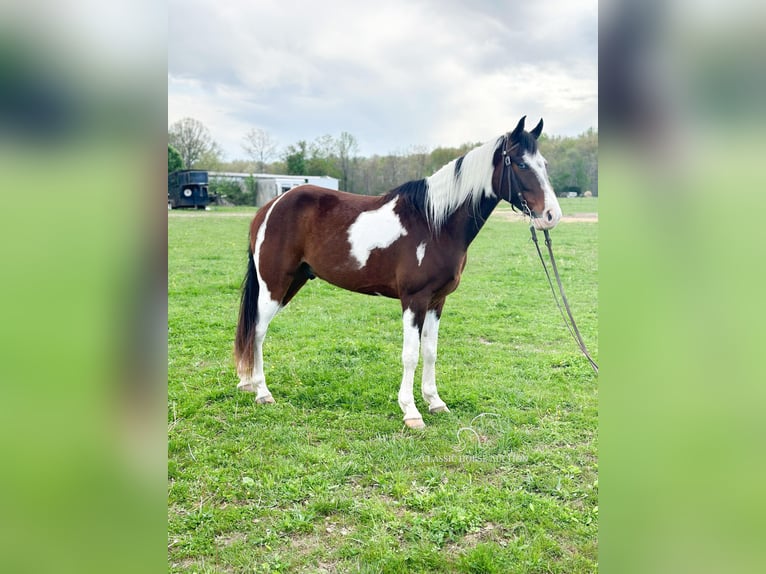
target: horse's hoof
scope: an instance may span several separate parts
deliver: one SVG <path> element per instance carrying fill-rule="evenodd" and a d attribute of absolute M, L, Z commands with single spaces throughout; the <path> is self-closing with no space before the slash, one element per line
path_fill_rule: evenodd
<path fill-rule="evenodd" d="M 237 384 L 237 389 L 243 392 L 255 393 L 257 391 L 252 383 L 252 382 L 247 381 L 243 381 Z"/>
<path fill-rule="evenodd" d="M 257 398 L 255 402 L 258 404 L 274 404 L 275 402 L 271 394 L 265 396 Z"/>
<path fill-rule="evenodd" d="M 429 408 L 429 413 L 433 414 L 437 413 L 450 412 L 448 408 L 445 403 L 445 405 L 438 406 L 433 408 Z"/>
<path fill-rule="evenodd" d="M 422 418 L 417 418 L 415 419 L 406 419 L 404 422 L 407 427 L 411 429 L 421 429 L 426 428 Z"/>

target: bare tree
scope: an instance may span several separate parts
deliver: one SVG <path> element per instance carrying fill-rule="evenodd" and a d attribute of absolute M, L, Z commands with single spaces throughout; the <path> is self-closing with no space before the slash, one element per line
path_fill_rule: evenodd
<path fill-rule="evenodd" d="M 264 172 L 266 163 L 275 157 L 277 153 L 278 145 L 269 132 L 259 128 L 252 128 L 246 133 L 242 147 L 244 150 L 252 159 L 256 164 L 256 168 L 258 172 Z"/>
<path fill-rule="evenodd" d="M 409 179 L 414 180 L 424 178 L 431 175 L 428 169 L 428 162 L 431 150 L 428 146 L 422 145 L 412 145 L 407 154 L 409 162 Z"/>
<path fill-rule="evenodd" d="M 180 153 L 185 168 L 190 169 L 202 159 L 220 155 L 220 147 L 214 142 L 210 133 L 205 125 L 193 118 L 188 117 L 180 120 L 171 125 L 168 131 L 168 142 Z"/>
<path fill-rule="evenodd" d="M 359 147 L 356 138 L 351 134 L 344 131 L 340 135 L 336 143 L 338 156 L 338 161 L 342 177 L 342 189 L 346 191 L 350 191 L 352 167 L 359 151 Z"/>
<path fill-rule="evenodd" d="M 324 135 L 316 137 L 314 141 L 309 146 L 309 150 L 312 157 L 324 160 L 330 160 L 336 154 L 337 146 L 336 142 L 332 135 L 328 134 L 324 134 Z"/>
<path fill-rule="evenodd" d="M 397 186 L 402 184 L 403 171 L 405 167 L 403 154 L 400 150 L 396 150 L 384 157 L 384 170 L 382 176 L 386 189 L 392 189 Z"/>

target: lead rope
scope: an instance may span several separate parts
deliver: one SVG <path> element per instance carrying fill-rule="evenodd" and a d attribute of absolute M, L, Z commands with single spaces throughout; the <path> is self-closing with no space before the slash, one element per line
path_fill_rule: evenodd
<path fill-rule="evenodd" d="M 568 329 L 580 348 L 597 375 L 599 370 L 597 363 L 593 360 L 588 351 L 577 327 L 567 300 L 558 271 L 552 249 L 552 241 L 547 229 L 544 230 L 545 242 L 548 249 L 552 267 L 555 275 L 563 303 L 566 309 L 569 320 L 568 322 L 557 296 L 546 264 L 539 245 L 534 225 L 530 225 L 530 231 L 539 257 L 542 264 L 557 306 Z"/>
<path fill-rule="evenodd" d="M 544 230 L 546 244 L 563 303 L 566 308 L 569 321 L 565 315 L 557 295 L 546 264 L 540 249 L 534 225 L 530 224 L 531 235 L 551 289 L 556 304 L 568 330 L 591 365 L 597 375 L 598 373 L 598 365 L 591 357 L 584 343 L 577 327 L 569 306 L 558 271 L 552 249 L 552 243 L 548 230 Z M 506 136 L 502 152 L 504 165 L 501 180 L 505 176 L 507 180 L 508 195 L 511 199 L 514 190 L 513 181 L 516 177 L 511 168 L 511 159 L 506 148 L 508 141 Z M 523 213 L 532 220 L 533 214 L 520 189 L 516 190 Z"/>

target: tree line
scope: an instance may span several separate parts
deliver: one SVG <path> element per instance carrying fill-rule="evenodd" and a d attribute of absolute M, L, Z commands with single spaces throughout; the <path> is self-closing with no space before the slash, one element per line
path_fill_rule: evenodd
<path fill-rule="evenodd" d="M 247 132 L 242 140 L 243 159 L 225 161 L 220 147 L 213 139 L 205 126 L 194 118 L 185 118 L 171 125 L 168 131 L 168 170 L 183 169 L 199 169 L 248 173 L 269 173 L 273 174 L 329 176 L 339 179 L 339 189 L 359 194 L 380 195 L 407 181 L 419 179 L 430 175 L 450 161 L 466 153 L 483 142 L 469 142 L 457 147 L 440 147 L 412 146 L 404 151 L 366 157 L 360 157 L 358 142 L 352 134 L 342 131 L 338 137 L 327 134 L 310 141 L 300 140 L 281 149 L 276 140 L 265 130 L 254 128 Z M 554 189 L 560 194 L 571 192 L 582 194 L 589 190 L 594 196 L 598 196 L 598 132 L 591 128 L 578 136 L 572 137 L 542 135 L 538 141 L 541 152 L 548 161 L 548 172 Z M 233 203 L 254 203 L 254 180 L 241 188 L 231 183 L 211 181 L 211 190 L 224 195 Z"/>

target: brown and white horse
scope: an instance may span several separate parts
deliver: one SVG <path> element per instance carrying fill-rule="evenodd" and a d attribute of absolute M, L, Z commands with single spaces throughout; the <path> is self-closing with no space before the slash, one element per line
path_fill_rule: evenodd
<path fill-rule="evenodd" d="M 422 350 L 422 394 L 430 413 L 449 411 L 436 389 L 435 369 L 439 323 L 446 297 L 458 287 L 468 248 L 501 198 L 531 217 L 537 229 L 554 228 L 562 214 L 547 175 L 545 160 L 536 147 L 543 125 L 542 119 L 531 132 L 524 131 L 524 117 L 514 129 L 452 161 L 428 178 L 404 184 L 382 196 L 360 196 L 309 185 L 299 186 L 273 199 L 255 214 L 250 229 L 248 270 L 243 285 L 235 348 L 240 390 L 256 393 L 256 403 L 275 402 L 265 383 L 262 347 L 269 323 L 309 279 L 318 277 L 347 290 L 400 299 L 403 313 L 403 377 L 397 398 L 407 426 L 415 429 L 425 426 L 413 396 L 414 373 Z"/>

